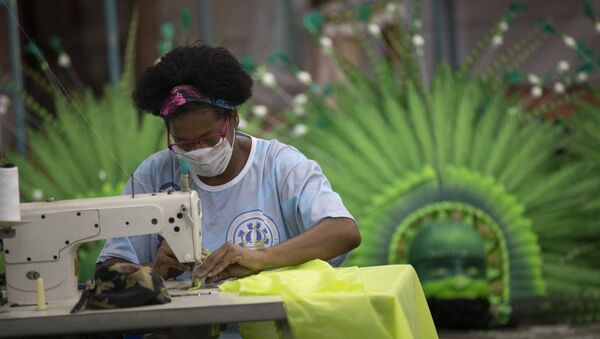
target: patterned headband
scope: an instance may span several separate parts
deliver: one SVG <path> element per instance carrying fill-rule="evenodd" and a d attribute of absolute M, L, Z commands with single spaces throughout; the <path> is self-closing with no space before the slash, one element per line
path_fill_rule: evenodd
<path fill-rule="evenodd" d="M 207 103 L 219 107 L 230 110 L 235 110 L 237 105 L 222 99 L 218 99 L 211 97 L 203 96 L 199 90 L 189 85 L 180 85 L 172 88 L 160 111 L 160 116 L 166 119 L 178 108 L 185 104 L 193 102 Z"/>

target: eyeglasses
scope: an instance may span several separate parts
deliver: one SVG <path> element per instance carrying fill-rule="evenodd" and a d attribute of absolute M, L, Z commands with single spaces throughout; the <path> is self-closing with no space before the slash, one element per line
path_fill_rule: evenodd
<path fill-rule="evenodd" d="M 191 151 L 197 149 L 202 148 L 213 147 L 226 137 L 229 123 L 229 117 L 225 119 L 225 123 L 222 132 L 192 140 L 171 143 L 170 129 L 167 127 L 167 141 L 169 150 L 179 154 Z"/>

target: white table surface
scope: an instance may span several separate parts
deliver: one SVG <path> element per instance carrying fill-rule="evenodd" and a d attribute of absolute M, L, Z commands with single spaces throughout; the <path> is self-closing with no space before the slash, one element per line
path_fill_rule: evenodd
<path fill-rule="evenodd" d="M 26 306 L 10 307 L 9 303 L 0 307 L 0 337 L 105 332 L 128 330 L 196 326 L 236 322 L 268 320 L 285 320 L 286 316 L 281 296 L 241 296 L 236 293 L 219 292 L 217 288 L 202 289 L 192 292 L 186 291 L 191 282 L 168 282 L 167 286 L 172 297 L 172 302 L 167 304 L 110 310 L 84 310 L 74 314 L 69 313 L 77 300 L 57 302 L 49 302 L 45 311 L 36 311 L 34 306 Z"/>

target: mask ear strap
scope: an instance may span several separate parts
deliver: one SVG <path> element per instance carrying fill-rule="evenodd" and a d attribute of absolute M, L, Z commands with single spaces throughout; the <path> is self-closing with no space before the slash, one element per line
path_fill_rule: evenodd
<path fill-rule="evenodd" d="M 234 127 L 234 131 L 238 131 L 239 115 L 237 111 L 238 110 L 231 110 L 229 113 L 231 121 Z M 233 116 L 236 115 L 238 116 L 238 120 L 236 123 Z"/>
<path fill-rule="evenodd" d="M 233 150 L 237 137 L 236 139 L 236 127 L 234 126 L 233 136 L 232 141 L 233 139 L 231 146 Z"/>
<path fill-rule="evenodd" d="M 234 123 L 233 116 L 234 110 L 229 110 L 226 114 L 225 120 L 226 119 L 228 119 L 228 130 L 230 125 L 231 126 L 233 127 L 233 136 L 231 145 L 232 149 L 235 143 L 236 135 L 236 127 Z M 229 139 L 228 141 L 227 136 L 226 134 L 225 138 L 229 144 Z"/>

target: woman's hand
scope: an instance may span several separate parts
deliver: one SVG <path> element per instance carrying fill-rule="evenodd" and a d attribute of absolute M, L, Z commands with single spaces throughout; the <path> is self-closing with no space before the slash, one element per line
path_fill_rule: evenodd
<path fill-rule="evenodd" d="M 200 278 L 206 278 L 207 283 L 214 282 L 233 277 L 244 277 L 262 271 L 265 267 L 265 253 L 262 251 L 252 250 L 227 242 L 208 257 L 199 267 L 196 274 Z"/>
<path fill-rule="evenodd" d="M 162 243 L 158 251 L 156 259 L 154 264 L 154 268 L 162 278 L 166 280 L 172 278 L 176 277 L 186 271 L 190 271 L 190 267 L 187 265 L 178 261 L 172 250 L 166 241 L 162 241 Z"/>
<path fill-rule="evenodd" d="M 196 273 L 197 278 L 205 278 L 205 282 L 213 282 L 232 277 L 244 277 L 268 269 L 287 266 L 298 265 L 313 259 L 328 260 L 353 249 L 359 245 L 361 240 L 360 234 L 353 219 L 341 217 L 339 218 L 325 218 L 306 231 L 284 242 L 271 247 L 267 247 L 262 250 L 252 250 L 229 243 L 223 245 L 206 259 L 199 267 Z"/>

